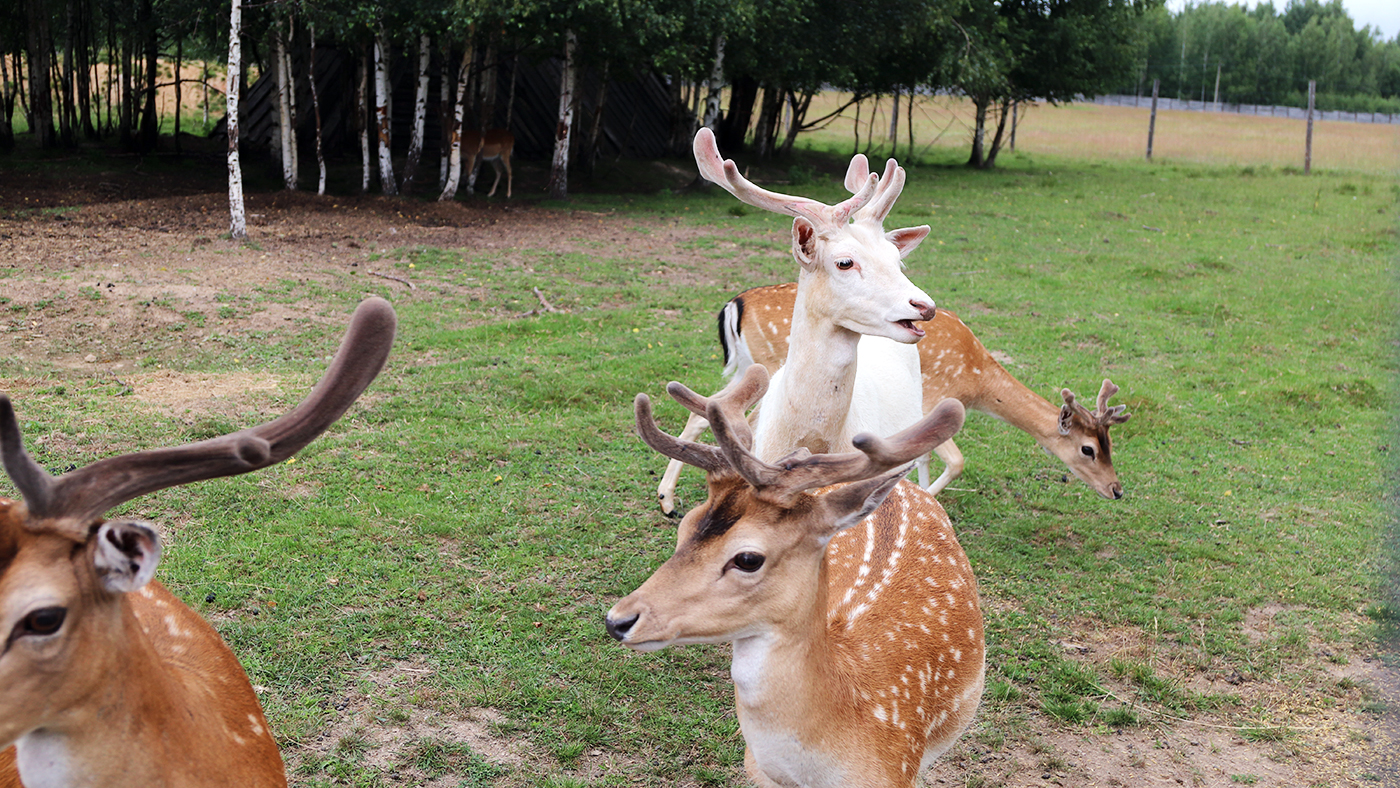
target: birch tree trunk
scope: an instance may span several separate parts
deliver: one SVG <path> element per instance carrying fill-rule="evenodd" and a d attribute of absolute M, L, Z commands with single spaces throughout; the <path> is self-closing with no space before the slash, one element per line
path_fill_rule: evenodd
<path fill-rule="evenodd" d="M 296 98 L 297 98 L 296 82 L 290 48 L 284 50 L 285 65 L 289 90 L 288 94 L 289 108 L 290 146 L 293 181 L 293 189 L 297 188 L 299 172 L 299 153 L 297 141 L 297 133 L 299 114 Z M 288 16 L 288 41 L 294 43 L 295 27 L 294 17 Z"/>
<path fill-rule="evenodd" d="M 241 64 L 241 0 L 232 0 L 230 22 L 227 91 L 227 120 L 228 152 L 227 157 L 230 211 L 231 215 L 230 236 L 235 241 L 247 241 L 247 235 L 239 151 L 239 92 Z"/>
<path fill-rule="evenodd" d="M 414 118 L 401 189 L 402 193 L 407 194 L 411 192 L 415 175 L 421 158 L 426 124 L 426 111 L 429 83 L 428 69 L 430 62 L 430 37 L 424 33 L 420 38 Z"/>
<path fill-rule="evenodd" d="M 553 199 L 567 199 L 567 179 L 571 130 L 574 108 L 575 74 L 575 62 L 574 57 L 577 40 L 575 32 L 570 28 L 566 33 L 564 57 L 561 79 L 558 121 L 550 177 L 547 190 Z"/>
<path fill-rule="evenodd" d="M 358 133 L 362 157 L 362 178 L 361 193 L 366 193 L 370 190 L 372 169 L 368 130 L 368 53 L 362 48 L 361 55 L 358 60 L 358 75 L 356 92 L 355 127 Z"/>
<path fill-rule="evenodd" d="M 707 86 L 708 91 L 703 122 L 703 126 L 716 130 L 720 109 L 721 91 L 723 83 L 723 59 L 726 42 L 726 38 L 722 33 L 715 37 L 715 57 Z"/>
<path fill-rule="evenodd" d="M 460 182 L 461 168 L 461 147 L 465 105 L 471 65 L 473 60 L 473 49 L 469 41 L 465 48 L 458 74 L 454 116 L 450 132 L 450 149 L 448 161 L 446 182 L 438 201 L 450 201 L 454 199 Z"/>
<path fill-rule="evenodd" d="M 279 25 L 274 34 L 276 75 L 278 92 L 278 125 L 281 159 L 285 190 L 297 190 L 297 177 L 292 155 L 293 142 L 291 111 L 289 97 L 289 87 L 290 77 L 286 52 L 286 33 Z"/>
<path fill-rule="evenodd" d="M 318 90 L 316 79 L 316 35 L 314 27 L 309 21 L 310 48 L 309 53 L 309 82 L 315 125 L 315 150 L 318 167 L 318 185 L 317 192 L 318 196 L 324 196 L 326 187 L 327 171 L 323 149 L 323 133 Z"/>
<path fill-rule="evenodd" d="M 439 180 L 438 187 L 440 192 L 447 184 L 449 160 L 451 150 L 452 136 L 450 131 L 453 117 L 452 108 L 451 68 L 449 64 L 450 46 L 444 46 L 441 60 L 439 102 L 440 125 L 439 166 Z"/>
<path fill-rule="evenodd" d="M 376 117 L 376 129 L 378 140 L 378 156 L 381 191 L 386 196 L 395 196 L 397 192 L 397 182 L 394 175 L 391 154 L 391 120 L 389 107 L 388 46 L 387 36 L 381 27 L 377 34 L 374 45 L 375 67 Z"/>

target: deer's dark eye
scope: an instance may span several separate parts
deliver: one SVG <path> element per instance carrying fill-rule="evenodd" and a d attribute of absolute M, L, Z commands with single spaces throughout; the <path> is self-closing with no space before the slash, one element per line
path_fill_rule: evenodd
<path fill-rule="evenodd" d="M 1093 459 L 1095 456 L 1095 450 L 1090 446 L 1085 445 L 1081 447 L 1081 453 L 1088 458 Z"/>
<path fill-rule="evenodd" d="M 734 556 L 730 561 L 730 565 L 743 572 L 750 573 L 755 572 L 764 565 L 765 557 L 761 554 L 750 552 L 743 552 Z"/>
<path fill-rule="evenodd" d="M 848 270 L 854 267 L 854 261 L 849 258 L 841 258 L 836 263 L 837 268 L 841 270 Z"/>
<path fill-rule="evenodd" d="M 66 608 L 60 607 L 49 607 L 32 611 L 22 619 L 17 627 L 16 636 L 44 636 L 53 634 L 60 629 L 66 619 Z"/>

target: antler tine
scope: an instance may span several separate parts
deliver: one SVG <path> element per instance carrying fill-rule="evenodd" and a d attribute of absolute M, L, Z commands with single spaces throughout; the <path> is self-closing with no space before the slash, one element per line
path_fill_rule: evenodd
<path fill-rule="evenodd" d="M 1107 403 L 1120 390 L 1118 386 L 1112 383 L 1110 379 L 1104 378 L 1101 389 L 1098 395 L 1096 405 L 1096 413 L 1101 415 L 1106 412 L 1108 408 Z"/>
<path fill-rule="evenodd" d="M 743 178 L 733 160 L 721 159 L 713 132 L 707 128 L 700 128 L 693 142 L 693 150 L 698 169 L 702 176 L 720 186 L 745 203 L 766 210 L 792 216 L 800 216 L 819 224 L 828 224 L 834 221 L 834 208 L 812 199 L 781 194 L 764 189 Z M 846 212 L 847 216 L 865 202 L 867 195 L 857 205 Z M 853 198 L 840 204 L 838 209 L 852 202 Z"/>
<path fill-rule="evenodd" d="M 79 533 L 85 533 L 88 524 L 109 509 L 145 493 L 197 481 L 249 472 L 287 459 L 332 425 L 348 408 L 381 370 L 392 346 L 397 317 L 387 301 L 373 297 L 359 304 L 339 349 L 327 371 L 306 399 L 289 413 L 273 421 L 224 436 L 182 446 L 135 453 L 103 460 L 54 479 L 46 500 L 25 498 L 32 514 L 66 524 Z"/>
<path fill-rule="evenodd" d="M 732 469 L 722 451 L 718 448 L 677 438 L 661 430 L 655 420 L 650 399 L 645 393 L 638 393 L 633 401 L 637 431 L 643 442 L 662 455 L 709 472 L 719 473 Z"/>
<path fill-rule="evenodd" d="M 1125 414 L 1126 405 L 1121 405 L 1110 407 L 1106 403 L 1121 390 L 1107 378 L 1105 378 L 1098 396 L 1094 416 L 1106 426 L 1126 422 L 1132 414 Z"/>
<path fill-rule="evenodd" d="M 845 188 L 854 194 L 867 182 L 870 174 L 867 157 L 863 154 L 857 153 L 851 160 L 844 182 Z"/>
<path fill-rule="evenodd" d="M 769 378 L 767 370 L 760 365 L 750 365 L 740 377 L 734 379 L 723 390 L 709 398 L 702 396 L 680 383 L 673 381 L 668 384 L 667 391 L 680 404 L 696 415 L 707 418 L 707 410 L 710 402 L 718 402 L 726 414 L 736 425 L 743 423 L 736 430 L 747 446 L 752 446 L 752 432 L 745 417 L 747 410 L 762 398 L 767 389 Z"/>
<path fill-rule="evenodd" d="M 887 160 L 885 171 L 880 180 L 880 187 L 863 212 L 863 216 L 881 225 L 891 211 L 904 186 L 906 177 L 905 170 L 897 165 L 896 160 L 892 158 Z"/>
<path fill-rule="evenodd" d="M 3 464 L 6 472 L 31 510 L 46 510 L 50 505 L 55 480 L 28 455 L 23 445 L 21 432 L 11 402 L 7 396 L 0 395 L 0 451 L 3 455 Z"/>

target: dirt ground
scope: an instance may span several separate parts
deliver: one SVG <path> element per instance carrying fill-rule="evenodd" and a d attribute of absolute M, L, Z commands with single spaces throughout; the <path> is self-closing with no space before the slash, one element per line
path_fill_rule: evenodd
<path fill-rule="evenodd" d="M 208 339 L 193 313 L 213 317 L 222 305 L 215 296 L 242 293 L 287 278 L 317 282 L 352 269 L 368 278 L 377 274 L 371 251 L 421 244 L 447 248 L 579 250 L 649 261 L 687 259 L 684 242 L 698 232 L 677 224 L 654 221 L 644 237 L 631 231 L 640 222 L 582 211 L 540 209 L 525 201 L 433 203 L 370 197 L 317 197 L 310 193 L 250 193 L 246 203 L 254 246 L 241 247 L 219 237 L 227 231 L 228 215 L 223 183 L 148 175 L 135 166 L 57 181 L 38 174 L 0 174 L 0 359 L 110 374 L 133 387 L 133 396 L 162 408 L 218 407 L 220 392 L 278 385 L 276 379 L 252 374 L 238 380 L 152 369 L 146 357 L 176 357 Z M 1291 709 L 1284 736 L 1260 738 L 1211 713 L 1180 719 L 1144 713 L 1145 724 L 1119 730 L 1064 726 L 1041 714 L 1015 720 L 987 718 L 926 776 L 927 785 L 1084 786 L 1400 786 L 1400 671 L 1370 653 L 1341 656 L 1318 654 L 1308 664 L 1308 678 L 1291 682 L 1238 684 L 1238 676 L 1214 676 L 1195 690 L 1233 693 Z M 494 710 L 478 708 L 453 719 L 411 719 L 403 730 L 430 729 L 443 740 L 457 742 L 506 767 L 533 756 L 522 741 L 493 737 Z M 1132 634 L 1087 627 L 1065 646 L 1070 657 L 1097 664 L 1144 653 Z M 348 687 L 343 731 L 364 730 L 368 759 L 392 757 L 402 733 L 378 728 L 353 687 Z M 267 331 L 291 320 L 320 320 L 321 304 L 278 304 L 237 316 L 223 330 Z M 1376 714 L 1352 711 L 1356 704 L 1316 703 L 1338 681 L 1358 688 Z M 608 755 L 598 750 L 581 759 L 595 777 L 609 772 Z M 412 681 L 425 667 L 406 663 L 394 676 L 371 677 L 376 681 Z M 1260 609 L 1244 625 L 1267 632 L 1274 611 Z M 0 388 L 13 390 L 27 385 L 23 374 L 0 379 Z M 62 308 L 6 309 L 6 305 L 30 307 L 63 295 Z M 153 334 L 166 337 L 163 345 L 138 341 Z M 988 732 L 1000 728 L 1017 732 L 1001 740 Z M 191 330 L 161 331 L 188 322 Z M 309 749 L 334 744 L 333 736 Z"/>

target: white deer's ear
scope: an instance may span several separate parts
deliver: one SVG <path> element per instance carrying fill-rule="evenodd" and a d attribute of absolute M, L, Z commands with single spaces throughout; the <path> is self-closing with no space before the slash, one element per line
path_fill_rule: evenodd
<path fill-rule="evenodd" d="M 795 259 L 805 268 L 810 268 L 816 264 L 816 255 L 818 231 L 814 223 L 807 218 L 798 216 L 794 219 L 792 231 L 792 248 Z"/>
<path fill-rule="evenodd" d="M 97 543 L 94 553 L 95 568 L 104 588 L 110 593 L 127 593 L 143 588 L 153 577 L 162 552 L 159 536 L 151 526 L 137 522 L 107 522 L 100 527 L 96 536 Z"/>
<path fill-rule="evenodd" d="M 904 259 L 926 238 L 930 231 L 930 226 L 923 225 L 915 227 L 895 229 L 885 234 L 886 239 L 895 245 L 899 252 L 900 259 Z"/>

